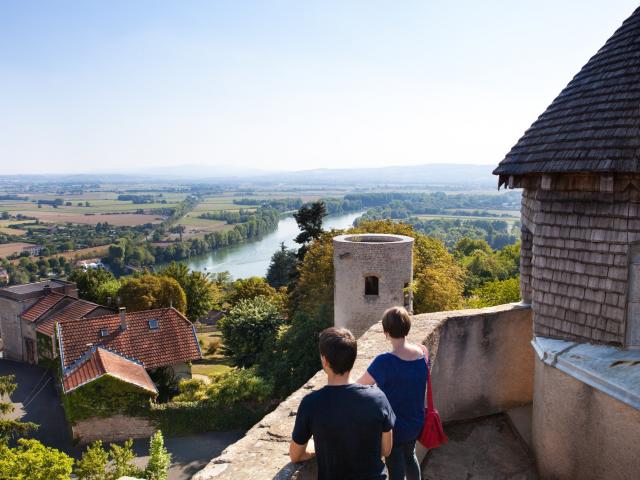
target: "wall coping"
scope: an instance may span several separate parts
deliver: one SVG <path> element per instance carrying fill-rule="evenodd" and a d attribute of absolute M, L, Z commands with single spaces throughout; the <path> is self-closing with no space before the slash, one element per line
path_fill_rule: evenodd
<path fill-rule="evenodd" d="M 616 347 L 568 341 L 536 336 L 531 342 L 540 360 L 546 364 L 556 368 L 584 383 L 607 394 L 612 397 L 640 411 L 640 350 L 626 350 Z"/>
<path fill-rule="evenodd" d="M 267 415 L 246 433 L 244 437 L 225 449 L 220 456 L 211 460 L 207 466 L 192 477 L 193 480 L 205 480 L 247 478 L 266 478 L 274 480 L 295 480 L 303 477 L 307 478 L 315 467 L 314 462 L 295 464 L 289 462 L 288 453 L 290 438 L 298 406 L 303 397 L 310 392 L 323 387 L 326 383 L 326 376 L 323 371 L 319 371 L 309 381 L 283 401 L 275 410 Z M 427 345 L 432 363 L 436 361 L 440 333 L 449 320 L 491 316 L 506 312 L 531 309 L 527 304 L 513 303 L 487 308 L 437 312 L 412 316 L 412 327 L 408 338 L 411 342 Z M 380 321 L 371 327 L 358 340 L 358 356 L 352 372 L 352 378 L 357 379 L 366 369 L 374 357 L 388 349 L 388 343 L 384 336 Z"/>

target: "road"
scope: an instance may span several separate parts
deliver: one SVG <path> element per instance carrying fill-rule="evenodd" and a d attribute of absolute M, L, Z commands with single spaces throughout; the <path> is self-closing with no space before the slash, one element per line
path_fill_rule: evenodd
<path fill-rule="evenodd" d="M 82 448 L 73 445 L 69 428 L 67 424 L 58 394 L 54 384 L 54 379 L 49 371 L 32 365 L 0 359 L 0 375 L 15 375 L 18 386 L 12 397 L 15 409 L 11 416 L 26 421 L 37 423 L 41 426 L 32 436 L 46 445 L 64 451 L 77 459 L 81 454 Z M 169 473 L 169 480 L 186 480 L 203 467 L 213 458 L 219 455 L 225 447 L 242 437 L 243 431 L 213 432 L 181 437 L 165 438 L 165 445 L 173 457 Z M 148 439 L 139 439 L 134 442 L 134 450 L 137 456 L 136 462 L 137 466 L 145 466 L 148 459 Z"/>

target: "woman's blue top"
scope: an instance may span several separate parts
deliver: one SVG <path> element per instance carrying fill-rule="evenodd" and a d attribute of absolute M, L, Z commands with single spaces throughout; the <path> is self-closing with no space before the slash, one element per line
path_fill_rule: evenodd
<path fill-rule="evenodd" d="M 411 361 L 403 360 L 389 352 L 377 356 L 368 368 L 368 372 L 373 378 L 378 386 L 385 394 L 396 416 L 396 421 L 393 431 L 393 445 L 410 441 L 416 440 L 420 433 L 424 424 L 425 406 L 425 393 L 428 373 L 425 357 Z"/>

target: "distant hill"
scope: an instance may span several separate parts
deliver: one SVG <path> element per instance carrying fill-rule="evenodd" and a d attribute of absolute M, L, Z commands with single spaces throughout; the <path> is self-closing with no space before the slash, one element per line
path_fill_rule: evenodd
<path fill-rule="evenodd" d="M 303 186 L 307 185 L 328 186 L 358 186 L 362 187 L 405 186 L 424 188 L 497 188 L 497 178 L 491 174 L 495 165 L 449 164 L 427 164 L 422 165 L 369 168 L 321 169 L 294 171 L 272 171 L 224 166 L 179 165 L 175 166 L 132 170 L 128 172 L 97 172 L 93 174 L 21 175 L 0 176 L 0 181 L 40 183 L 52 180 L 61 182 L 104 183 L 151 182 L 164 183 L 173 180 L 183 183 L 195 182 L 200 183 L 224 183 L 229 184 L 250 183 Z"/>
<path fill-rule="evenodd" d="M 444 164 L 427 164 L 416 166 L 398 166 L 378 168 L 336 169 L 318 169 L 262 175 L 261 180 L 278 180 L 283 183 L 308 184 L 348 184 L 405 185 L 422 185 L 443 186 L 460 185 L 490 187 L 497 187 L 497 178 L 491 173 L 494 167 L 490 165 Z"/>

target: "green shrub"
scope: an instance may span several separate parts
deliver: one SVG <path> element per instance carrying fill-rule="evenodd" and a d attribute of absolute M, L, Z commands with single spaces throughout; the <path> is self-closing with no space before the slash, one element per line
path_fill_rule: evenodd
<path fill-rule="evenodd" d="M 266 297 L 260 296 L 251 299 L 241 300 L 219 323 L 224 339 L 224 352 L 231 357 L 238 366 L 249 367 L 255 364 L 264 350 L 270 347 L 280 326 L 285 322 L 277 305 Z"/>
<path fill-rule="evenodd" d="M 93 417 L 108 417 L 119 413 L 136 415 L 149 408 L 151 394 L 133 385 L 121 381 L 106 375 L 96 380 L 78 388 L 63 396 L 63 405 L 68 422 L 72 422 Z"/>
<path fill-rule="evenodd" d="M 206 346 L 205 353 L 208 355 L 215 355 L 218 351 L 220 348 L 222 344 L 222 342 L 220 338 L 213 338 Z"/>

